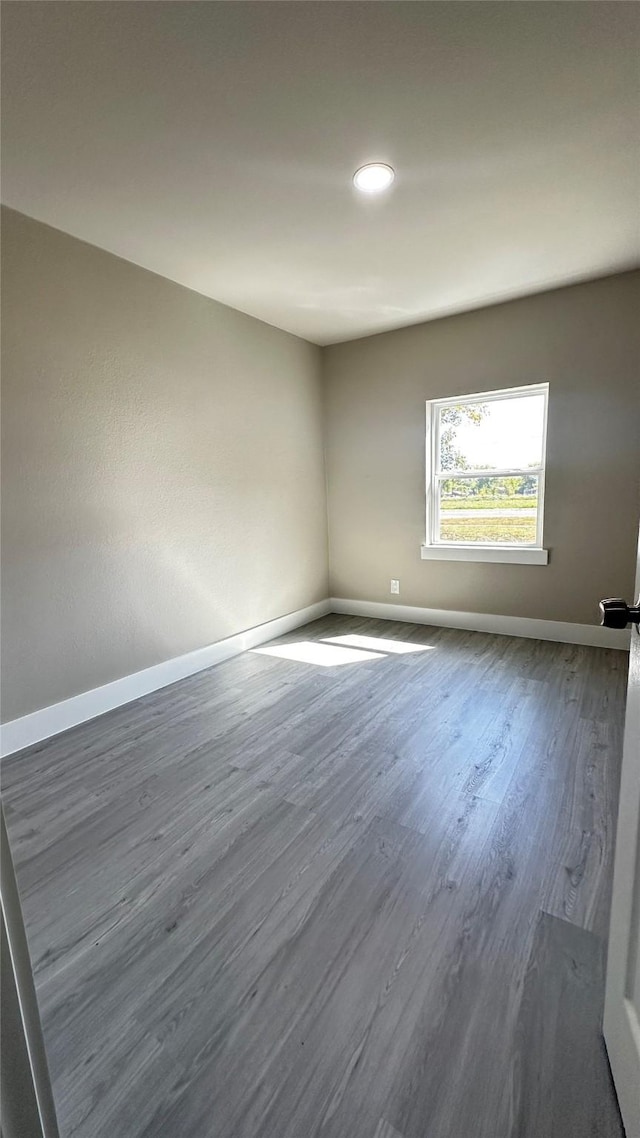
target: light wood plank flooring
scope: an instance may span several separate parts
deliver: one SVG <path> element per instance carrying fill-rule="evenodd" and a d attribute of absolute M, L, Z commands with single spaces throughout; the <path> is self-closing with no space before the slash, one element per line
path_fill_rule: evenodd
<path fill-rule="evenodd" d="M 273 648 L 245 654 L 5 761 L 4 793 L 63 1138 L 532 1138 L 619 1138 L 623 1134 L 599 1030 L 627 660 L 621 652 L 334 616 L 283 637 Z"/>

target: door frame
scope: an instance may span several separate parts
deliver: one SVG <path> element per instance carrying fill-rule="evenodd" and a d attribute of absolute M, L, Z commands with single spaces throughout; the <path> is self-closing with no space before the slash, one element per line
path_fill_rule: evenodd
<path fill-rule="evenodd" d="M 636 969 L 640 968 L 640 659 L 640 627 L 632 625 L 627 706 L 625 721 L 623 752 L 608 952 L 603 1031 L 621 1111 L 628 1138 L 640 1138 L 640 1020 L 631 996 Z M 639 532 L 636 590 L 636 598 L 640 593 L 640 536 Z"/>

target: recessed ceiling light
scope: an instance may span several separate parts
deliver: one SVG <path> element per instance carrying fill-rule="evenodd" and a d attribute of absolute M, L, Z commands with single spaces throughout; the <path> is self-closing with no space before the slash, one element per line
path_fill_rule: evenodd
<path fill-rule="evenodd" d="M 382 192 L 390 186 L 396 176 L 393 168 L 386 164 L 378 163 L 372 163 L 363 166 L 356 171 L 353 177 L 354 184 L 359 191 L 367 193 L 375 193 Z"/>

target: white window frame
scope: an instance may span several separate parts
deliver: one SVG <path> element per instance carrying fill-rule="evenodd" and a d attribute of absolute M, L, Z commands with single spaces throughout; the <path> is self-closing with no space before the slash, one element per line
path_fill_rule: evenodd
<path fill-rule="evenodd" d="M 544 504 L 549 383 L 537 383 L 518 387 L 431 400 L 426 402 L 426 539 L 421 548 L 421 559 L 435 559 L 543 565 L 548 564 L 548 552 L 543 546 Z M 510 468 L 493 468 L 489 470 L 439 471 L 439 410 L 448 406 L 471 405 L 520 397 L 524 395 L 542 395 L 544 399 L 541 465 L 534 467 Z M 440 528 L 438 487 L 440 482 L 453 478 L 504 477 L 538 475 L 538 504 L 536 538 L 534 543 L 483 543 L 442 542 L 438 537 Z"/>

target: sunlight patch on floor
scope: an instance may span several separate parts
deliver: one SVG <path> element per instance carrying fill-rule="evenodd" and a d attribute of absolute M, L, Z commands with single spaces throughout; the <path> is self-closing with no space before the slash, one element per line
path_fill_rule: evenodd
<path fill-rule="evenodd" d="M 379 637 L 354 634 L 345 634 L 347 635 L 333 636 L 323 638 L 323 642 L 328 642 L 339 644 L 358 649 L 370 650 L 384 654 L 408 654 L 432 650 L 434 646 L 418 644 Z"/>
<path fill-rule="evenodd" d="M 296 643 L 257 648 L 252 650 L 255 653 L 308 663 L 323 667 L 331 667 L 367 661 L 384 659 L 383 655 L 379 652 L 366 651 L 349 647 L 312 641 L 295 642 Z"/>

